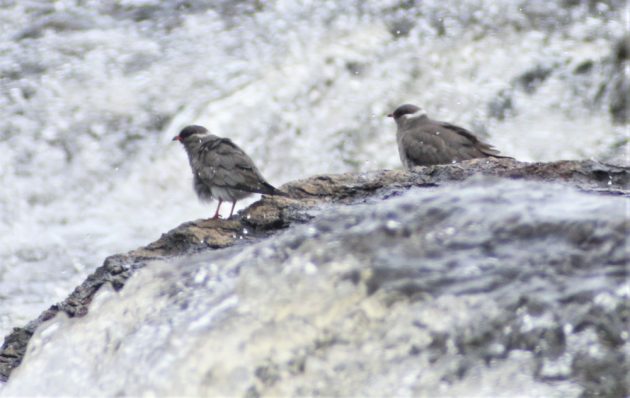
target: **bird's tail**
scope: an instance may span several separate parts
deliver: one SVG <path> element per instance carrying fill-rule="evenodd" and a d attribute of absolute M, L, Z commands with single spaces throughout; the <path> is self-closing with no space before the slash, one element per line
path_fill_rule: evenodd
<path fill-rule="evenodd" d="M 500 152 L 491 145 L 482 142 L 478 142 L 479 150 L 480 148 L 481 152 L 487 156 L 497 158 L 501 158 L 514 159 L 513 157 L 507 156 L 500 154 Z"/>
<path fill-rule="evenodd" d="M 271 195 L 286 197 L 290 197 L 291 196 L 287 193 L 276 188 L 270 184 L 265 182 L 262 187 L 261 193 Z"/>
<path fill-rule="evenodd" d="M 492 155 L 492 157 L 497 158 L 506 159 L 517 160 L 514 157 L 501 155 Z"/>

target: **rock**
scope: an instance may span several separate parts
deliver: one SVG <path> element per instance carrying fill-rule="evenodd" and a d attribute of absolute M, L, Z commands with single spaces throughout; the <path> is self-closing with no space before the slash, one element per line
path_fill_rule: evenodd
<path fill-rule="evenodd" d="M 71 349 L 48 329 L 74 324 L 83 331 L 67 342 L 90 376 L 84 375 L 75 382 L 103 383 L 90 368 L 92 360 L 138 367 L 120 378 L 121 387 L 104 393 L 141 394 L 152 388 L 151 380 L 140 382 L 147 350 L 158 350 L 159 356 L 173 358 L 178 367 L 154 376 L 169 381 L 157 394 L 215 395 L 228 392 L 239 395 L 358 395 L 386 393 L 395 387 L 412 395 L 436 395 L 441 384 L 452 394 L 493 392 L 474 382 L 476 376 L 491 385 L 506 372 L 525 375 L 514 385 L 536 385 L 542 396 L 556 388 L 567 394 L 622 396 L 629 392 L 623 376 L 629 372 L 622 353 L 629 348 L 625 325 L 630 309 L 623 297 L 623 284 L 628 278 L 627 219 L 623 217 L 630 186 L 630 169 L 588 161 L 564 161 L 549 163 L 524 163 L 508 159 L 481 159 L 455 164 L 415 168 L 411 173 L 398 170 L 319 176 L 283 185 L 293 198 L 265 197 L 229 220 L 199 220 L 181 225 L 147 246 L 122 255 L 112 256 L 66 299 L 5 338 L 0 355 L 0 374 L 5 380 L 22 360 L 32 335 L 36 336 L 19 376 L 5 387 L 8 395 L 37 393 L 36 387 L 23 384 L 35 372 L 43 372 L 41 386 L 56 375 L 46 366 L 54 346 L 66 357 Z M 162 350 L 174 343 L 161 333 L 162 327 L 182 327 L 196 332 L 170 332 L 181 347 L 198 344 L 194 351 L 221 354 L 197 357 Z M 88 331 L 102 327 L 110 337 L 103 349 L 114 357 L 83 359 L 85 348 L 97 344 Z M 65 387 L 51 387 L 46 393 L 66 395 L 73 393 Z M 137 331 L 146 329 L 155 336 L 135 341 Z M 102 294 L 96 313 L 92 313 L 93 299 Z M 206 374 L 185 370 L 187 361 Z M 87 321 L 75 324 L 58 314 Z M 105 286 L 119 296 L 107 296 Z M 127 346 L 125 353 L 116 351 L 121 344 Z M 152 361 L 161 369 L 161 358 Z M 101 322 L 103 312 L 111 318 Z"/>
<path fill-rule="evenodd" d="M 628 112 L 630 92 L 630 83 L 627 71 L 630 62 L 628 59 L 628 53 L 630 53 L 630 35 L 625 35 L 616 45 L 612 56 L 614 69 L 608 87 L 610 92 L 609 109 L 613 119 L 616 123 L 622 125 L 628 123 L 629 117 Z"/>
<path fill-rule="evenodd" d="M 534 93 L 545 80 L 550 76 L 553 71 L 554 70 L 550 67 L 538 65 L 537 66 L 519 76 L 515 79 L 515 85 L 518 85 L 525 93 L 530 94 Z"/>

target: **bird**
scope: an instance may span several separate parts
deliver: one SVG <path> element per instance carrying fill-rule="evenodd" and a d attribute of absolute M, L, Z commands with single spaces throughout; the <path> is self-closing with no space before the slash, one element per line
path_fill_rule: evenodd
<path fill-rule="evenodd" d="M 488 144 L 481 141 L 471 132 L 461 127 L 445 122 L 430 119 L 422 108 L 411 104 L 405 104 L 396 108 L 394 112 L 387 115 L 395 120 L 398 129 L 396 133 L 399 155 L 404 168 L 408 170 L 416 166 L 422 166 L 452 163 L 459 161 L 485 157 L 506 158 L 510 157 L 500 155 L 500 152 Z"/>
<path fill-rule="evenodd" d="M 221 205 L 225 201 L 232 201 L 230 213 L 231 218 L 237 201 L 255 193 L 284 196 L 290 196 L 268 183 L 254 164 L 251 158 L 238 146 L 229 139 L 219 137 L 210 133 L 204 126 L 192 125 L 183 128 L 172 140 L 180 142 L 186 151 L 193 174 L 193 187 L 200 201 L 209 201 L 215 198 L 219 201 L 213 219 L 221 218 L 219 214 Z"/>

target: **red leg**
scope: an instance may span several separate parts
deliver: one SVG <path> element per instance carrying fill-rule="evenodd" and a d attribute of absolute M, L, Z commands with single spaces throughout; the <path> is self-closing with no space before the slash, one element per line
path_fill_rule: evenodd
<path fill-rule="evenodd" d="M 220 198 L 218 204 L 218 205 L 215 213 L 213 217 L 211 218 L 215 219 L 219 219 L 220 217 L 219 213 L 221 204 L 222 204 L 222 200 Z"/>
<path fill-rule="evenodd" d="M 229 215 L 230 219 L 232 215 L 235 207 L 236 201 L 237 200 L 233 201 L 230 213 L 230 217 Z"/>

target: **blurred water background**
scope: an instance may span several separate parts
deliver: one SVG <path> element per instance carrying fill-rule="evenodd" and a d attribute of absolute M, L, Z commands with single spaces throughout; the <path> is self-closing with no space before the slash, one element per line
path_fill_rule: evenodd
<path fill-rule="evenodd" d="M 33 318 L 51 304 L 63 298 L 110 254 L 135 249 L 183 222 L 212 215 L 213 206 L 199 204 L 191 188 L 191 176 L 184 151 L 169 139 L 188 123 L 201 124 L 243 146 L 273 185 L 316 174 L 399 167 L 394 124 L 383 116 L 401 103 L 410 102 L 423 106 L 432 117 L 469 127 L 505 153 L 525 161 L 590 158 L 621 163 L 627 156 L 628 12 L 625 0 L 589 1 L 571 0 L 381 1 L 139 0 L 0 0 L 0 336 Z"/>

